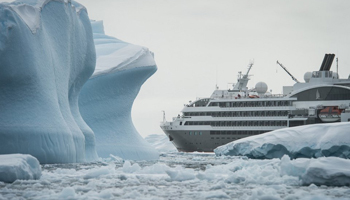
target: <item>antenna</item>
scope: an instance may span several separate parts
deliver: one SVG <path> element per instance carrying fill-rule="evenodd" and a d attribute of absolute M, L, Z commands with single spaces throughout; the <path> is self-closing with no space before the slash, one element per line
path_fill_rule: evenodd
<path fill-rule="evenodd" d="M 253 61 L 249 61 L 251 62 L 249 63 L 247 72 L 245 76 L 249 76 L 248 75 L 254 63 L 254 60 L 251 60 Z"/>
<path fill-rule="evenodd" d="M 336 59 L 336 64 L 338 77 L 339 79 L 338 66 L 338 56 Z"/>
<path fill-rule="evenodd" d="M 218 70 L 216 66 L 216 81 L 215 90 L 218 90 L 219 89 L 218 84 Z"/>
<path fill-rule="evenodd" d="M 163 114 L 163 122 L 166 122 L 165 112 L 166 111 L 162 110 Z"/>

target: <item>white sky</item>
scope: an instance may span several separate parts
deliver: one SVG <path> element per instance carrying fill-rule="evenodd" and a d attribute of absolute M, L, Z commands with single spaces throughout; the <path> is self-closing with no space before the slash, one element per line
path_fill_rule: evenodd
<path fill-rule="evenodd" d="M 248 85 L 251 89 L 258 81 L 264 81 L 274 93 L 282 93 L 282 86 L 295 84 L 293 80 L 275 63 L 278 59 L 299 81 L 303 81 L 303 76 L 306 71 L 318 71 L 325 53 L 335 53 L 339 60 L 339 70 L 341 78 L 348 78 L 350 70 L 350 0 L 295 0 L 291 1 L 277 0 L 157 0 L 77 0 L 87 7 L 90 19 L 103 20 L 106 34 L 118 38 L 127 42 L 147 47 L 154 52 L 158 70 L 142 87 L 140 92 L 134 103 L 132 114 L 134 125 L 142 136 L 153 134 L 162 134 L 159 124 L 162 119 L 162 109 L 166 112 L 167 121 L 179 114 L 184 104 L 199 97 L 209 97 L 217 84 L 222 89 L 227 89 L 230 83 L 236 82 L 238 70 L 245 73 L 250 60 L 254 59 L 254 65 L 250 74 L 254 75 Z M 336 71 L 335 60 L 331 70 Z"/>
<path fill-rule="evenodd" d="M 223 89 L 227 89 L 230 83 L 236 82 L 238 71 L 246 72 L 250 60 L 254 59 L 255 63 L 251 71 L 252 76 L 248 86 L 253 88 L 257 82 L 264 81 L 274 93 L 282 93 L 282 86 L 295 84 L 293 80 L 275 63 L 278 59 L 299 81 L 303 81 L 303 76 L 306 71 L 318 71 L 325 53 L 335 53 L 339 58 L 339 70 L 341 78 L 347 78 L 350 72 L 350 0 L 295 0 L 291 1 L 277 0 L 247 0 L 243 1 L 231 0 L 106 0 L 99 1 L 91 0 L 80 0 L 79 2 L 86 6 L 91 19 L 103 20 L 106 34 L 134 44 L 145 46 L 154 52 L 158 70 L 142 87 L 140 92 L 134 103 L 132 114 L 134 125 L 142 136 L 153 134 L 162 134 L 159 124 L 162 119 L 162 109 L 166 112 L 167 121 L 179 114 L 184 104 L 199 97 L 209 97 L 213 91 L 216 83 Z M 331 68 L 336 71 L 335 62 Z"/>

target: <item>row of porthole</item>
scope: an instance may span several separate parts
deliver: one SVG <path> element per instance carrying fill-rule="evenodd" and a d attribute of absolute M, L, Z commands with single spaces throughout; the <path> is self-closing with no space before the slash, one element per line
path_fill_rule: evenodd
<path fill-rule="evenodd" d="M 226 107 L 259 107 L 276 106 L 287 106 L 292 105 L 292 101 L 255 101 L 257 102 L 249 101 L 244 101 L 240 102 L 211 102 L 209 105 L 209 107 L 213 106 Z"/>
<path fill-rule="evenodd" d="M 193 146 L 194 143 L 184 143 L 187 144 L 192 144 Z M 195 143 L 196 145 L 200 144 L 202 143 Z"/>
<path fill-rule="evenodd" d="M 202 135 L 202 132 L 189 132 L 189 135 Z M 185 132 L 185 134 L 186 134 L 186 133 Z"/>
<path fill-rule="evenodd" d="M 226 137 L 228 138 L 223 137 L 221 139 L 229 139 L 236 140 L 241 138 L 232 138 Z M 219 139 L 221 138 L 219 137 L 215 137 L 217 138 L 211 137 L 211 139 Z"/>

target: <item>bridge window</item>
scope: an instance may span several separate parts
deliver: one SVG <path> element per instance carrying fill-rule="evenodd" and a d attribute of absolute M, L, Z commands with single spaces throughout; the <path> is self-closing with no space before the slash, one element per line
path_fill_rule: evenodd
<path fill-rule="evenodd" d="M 325 100 L 349 100 L 350 98 L 350 90 L 348 89 L 333 86 L 330 86 L 326 87 L 319 87 L 307 90 L 299 93 L 293 96 L 298 98 L 298 100 L 305 101 Z"/>

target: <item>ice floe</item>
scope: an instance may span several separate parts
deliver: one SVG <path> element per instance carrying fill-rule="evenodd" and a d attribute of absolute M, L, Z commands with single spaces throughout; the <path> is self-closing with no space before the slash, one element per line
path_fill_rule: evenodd
<path fill-rule="evenodd" d="M 17 180 L 24 180 L 39 179 L 41 176 L 41 167 L 38 160 L 34 157 L 30 155 L 18 154 L 9 154 L 5 155 L 0 155 L 0 181 L 4 182 L 11 183 Z"/>
<path fill-rule="evenodd" d="M 341 123 L 323 124 L 317 124 L 281 129 L 266 133 L 241 139 L 232 142 L 217 148 L 213 151 L 218 155 L 227 155 L 246 156 L 250 158 L 265 159 L 280 158 L 284 155 L 287 155 L 292 158 L 305 158 L 332 157 L 330 156 L 345 158 L 350 158 L 350 123 L 346 122 L 339 122 Z"/>

